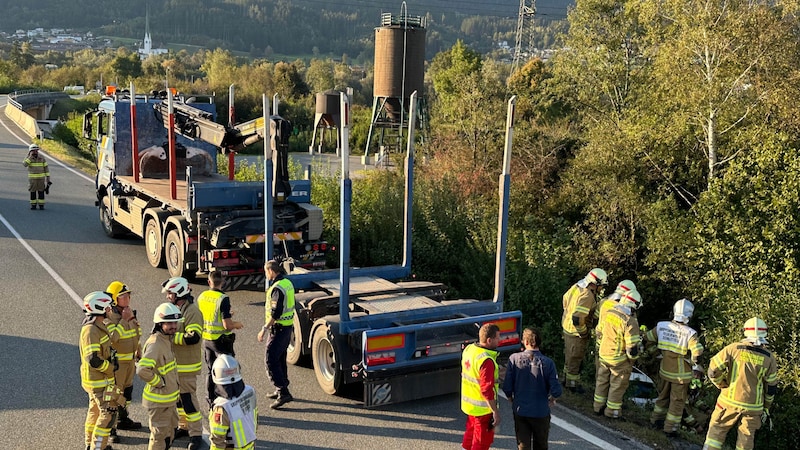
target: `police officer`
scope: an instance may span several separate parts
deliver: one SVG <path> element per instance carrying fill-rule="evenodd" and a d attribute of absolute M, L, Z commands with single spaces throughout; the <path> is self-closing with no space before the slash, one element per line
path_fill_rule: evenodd
<path fill-rule="evenodd" d="M 254 389 L 243 382 L 239 365 L 235 358 L 229 355 L 221 355 L 216 360 L 212 369 L 212 377 L 215 383 L 218 395 L 213 404 L 209 416 L 211 450 L 233 449 L 238 450 L 250 450 L 254 448 L 258 421 L 257 401 Z"/>
<path fill-rule="evenodd" d="M 79 346 L 81 353 L 81 382 L 83 389 L 89 394 L 89 404 L 85 424 L 85 439 L 86 449 L 106 449 L 111 429 L 115 421 L 117 407 L 124 404 L 124 397 L 121 390 L 116 389 L 114 378 L 114 372 L 118 363 L 112 349 L 111 335 L 104 320 L 111 310 L 112 298 L 106 292 L 96 291 L 85 296 L 83 300 L 84 310 L 86 317 L 81 328 Z"/>
<path fill-rule="evenodd" d="M 703 372 L 702 368 L 698 363 L 698 359 L 704 350 L 696 331 L 687 325 L 693 314 L 694 308 L 693 304 L 687 299 L 682 299 L 673 304 L 673 321 L 661 321 L 652 329 L 647 332 L 644 337 L 645 341 L 656 343 L 662 355 L 659 371 L 659 395 L 655 403 L 654 410 L 651 416 L 651 423 L 656 427 L 663 427 L 663 431 L 670 436 L 674 436 L 679 429 L 687 399 L 690 385 L 694 376 L 693 372 Z M 691 365 L 686 359 L 688 354 L 691 358 Z"/>
<path fill-rule="evenodd" d="M 107 286 L 106 291 L 113 298 L 112 309 L 108 316 L 116 323 L 109 324 L 108 328 L 112 335 L 112 347 L 116 352 L 119 368 L 115 372 L 115 382 L 118 387 L 123 390 L 126 401 L 125 405 L 118 407 L 118 420 L 115 426 L 111 431 L 111 442 L 120 442 L 116 430 L 137 430 L 141 428 L 141 422 L 130 420 L 128 408 L 132 400 L 133 382 L 133 377 L 136 369 L 135 362 L 141 355 L 141 347 L 140 343 L 141 329 L 134 311 L 130 308 L 131 291 L 126 284 L 119 281 L 114 281 Z"/>
<path fill-rule="evenodd" d="M 634 314 L 642 303 L 640 294 L 635 290 L 622 297 L 618 303 L 606 313 L 601 324 L 602 334 L 599 356 L 600 363 L 596 373 L 596 383 L 593 408 L 596 415 L 603 414 L 607 417 L 614 419 L 622 418 L 621 412 L 623 396 L 628 387 L 634 361 L 638 358 L 640 338 L 638 321 Z"/>
<path fill-rule="evenodd" d="M 171 340 L 176 332 L 179 322 L 183 320 L 182 315 L 178 307 L 170 303 L 163 303 L 155 309 L 153 320 L 154 326 L 152 333 L 144 344 L 142 356 L 137 368 L 137 374 L 146 384 L 142 395 L 144 407 L 148 410 L 150 431 L 148 450 L 165 450 L 171 447 L 174 437 L 174 432 L 178 424 L 178 416 L 176 406 L 179 396 L 178 376 L 175 357 Z"/>
<path fill-rule="evenodd" d="M 708 376 L 714 385 L 721 389 L 710 423 L 703 449 L 721 449 L 728 431 L 733 427 L 738 425 L 737 449 L 748 450 L 754 448 L 754 434 L 762 426 L 762 415 L 768 416 L 777 388 L 777 364 L 774 356 L 767 347 L 767 325 L 760 317 L 753 317 L 746 321 L 743 328 L 745 338 L 738 342 L 728 345 L 713 357 L 709 365 Z"/>
<path fill-rule="evenodd" d="M 40 210 L 44 210 L 45 200 L 45 191 L 50 183 L 50 176 L 47 162 L 39 153 L 40 147 L 34 143 L 29 145 L 29 151 L 26 158 L 22 163 L 28 170 L 29 188 L 31 209 L 35 211 L 37 204 Z"/>
<path fill-rule="evenodd" d="M 206 383 L 209 407 L 216 397 L 215 388 L 212 377 L 212 371 L 213 363 L 219 355 L 228 354 L 235 356 L 233 345 L 235 340 L 233 330 L 242 328 L 243 324 L 232 319 L 233 313 L 230 299 L 222 289 L 224 278 L 219 271 L 209 273 L 208 282 L 210 289 L 203 292 L 197 299 L 197 305 L 203 317 L 203 326 L 202 337 L 204 341 L 204 359 L 208 373 Z"/>
<path fill-rule="evenodd" d="M 585 278 L 572 286 L 563 296 L 563 304 L 562 327 L 565 344 L 565 385 L 571 392 L 584 393 L 585 391 L 580 384 L 580 370 L 589 342 L 589 328 L 592 324 L 597 295 L 601 295 L 602 286 L 608 285 L 608 277 L 604 270 L 597 268 L 590 271 Z"/>
<path fill-rule="evenodd" d="M 188 282 L 184 277 L 173 277 L 162 283 L 162 290 L 169 302 L 179 307 L 184 321 L 178 323 L 177 330 L 172 339 L 173 347 L 177 363 L 180 394 L 177 406 L 177 410 L 179 417 L 179 425 L 175 432 L 175 439 L 186 436 L 190 436 L 189 450 L 198 450 L 202 444 L 202 418 L 197 397 L 197 377 L 200 373 L 202 365 L 201 339 L 203 326 L 203 316 L 194 302 Z"/>
<path fill-rule="evenodd" d="M 265 315 L 265 323 L 258 335 L 259 342 L 263 342 L 265 335 L 267 335 L 265 358 L 266 370 L 269 378 L 275 387 L 275 391 L 267 397 L 276 399 L 269 407 L 276 409 L 294 399 L 288 389 L 289 382 L 287 364 L 287 351 L 293 331 L 293 322 L 295 310 L 295 292 L 291 281 L 285 278 L 286 270 L 275 260 L 265 263 L 265 273 L 269 282 L 269 287 L 266 294 Z"/>

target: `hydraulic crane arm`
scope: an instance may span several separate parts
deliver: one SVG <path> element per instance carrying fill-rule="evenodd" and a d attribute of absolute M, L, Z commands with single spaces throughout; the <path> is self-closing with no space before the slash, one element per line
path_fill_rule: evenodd
<path fill-rule="evenodd" d="M 188 105 L 179 103 L 174 103 L 173 108 L 175 116 L 174 125 L 174 132 L 193 140 L 199 140 L 213 144 L 224 152 L 240 150 L 248 145 L 262 141 L 266 137 L 263 116 L 232 127 L 228 127 L 217 123 L 213 120 L 211 114 Z M 165 128 L 169 127 L 168 106 L 165 101 L 154 105 L 156 114 L 162 122 Z"/>

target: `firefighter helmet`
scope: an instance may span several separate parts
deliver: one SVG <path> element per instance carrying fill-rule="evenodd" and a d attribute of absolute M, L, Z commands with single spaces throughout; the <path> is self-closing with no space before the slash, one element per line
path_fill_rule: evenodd
<path fill-rule="evenodd" d="M 623 295 L 619 301 L 620 305 L 626 306 L 634 310 L 640 308 L 642 304 L 642 300 L 640 292 L 634 290 L 627 293 Z"/>
<path fill-rule="evenodd" d="M 585 278 L 586 282 L 595 284 L 599 286 L 604 286 L 608 284 L 608 277 L 606 272 L 602 269 L 598 268 L 594 268 L 589 272 Z"/>
<path fill-rule="evenodd" d="M 765 342 L 767 335 L 767 325 L 761 318 L 757 317 L 752 317 L 745 322 L 743 328 L 744 336 L 749 339 L 753 340 L 757 339 Z"/>
<path fill-rule="evenodd" d="M 33 143 L 29 145 L 29 151 L 37 151 L 41 148 L 35 143 Z"/>
<path fill-rule="evenodd" d="M 694 305 L 687 299 L 685 298 L 678 301 L 674 304 L 673 309 L 674 321 L 686 324 L 688 323 L 692 316 L 694 311 Z"/>
<path fill-rule="evenodd" d="M 615 289 L 615 293 L 620 295 L 624 297 L 628 293 L 633 291 L 637 291 L 637 287 L 635 285 L 633 281 L 627 279 L 620 282 Z"/>
<path fill-rule="evenodd" d="M 175 305 L 171 303 L 163 303 L 155 309 L 153 320 L 154 324 L 169 322 L 183 322 L 182 314 L 179 308 Z"/>
<path fill-rule="evenodd" d="M 212 379 L 215 384 L 224 385 L 232 384 L 241 380 L 240 366 L 237 360 L 232 355 L 222 354 L 215 361 L 212 367 Z"/>
<path fill-rule="evenodd" d="M 107 293 L 102 291 L 95 291 L 86 295 L 83 300 L 84 310 L 85 314 L 89 316 L 106 314 L 105 313 L 106 308 L 112 306 L 113 300 L 111 296 Z"/>
<path fill-rule="evenodd" d="M 106 292 L 110 294 L 113 300 L 113 304 L 116 305 L 117 303 L 118 296 L 126 293 L 130 293 L 132 291 L 125 284 L 119 281 L 114 281 L 107 286 Z"/>
<path fill-rule="evenodd" d="M 181 277 L 174 277 L 169 279 L 162 283 L 162 293 L 175 293 L 177 298 L 181 298 L 187 295 L 191 292 L 188 282 L 185 278 Z"/>

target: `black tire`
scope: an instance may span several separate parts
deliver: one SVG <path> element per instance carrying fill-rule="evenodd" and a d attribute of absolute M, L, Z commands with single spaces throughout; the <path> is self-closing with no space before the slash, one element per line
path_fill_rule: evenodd
<path fill-rule="evenodd" d="M 302 365 L 308 362 L 308 355 L 304 355 L 302 351 L 305 344 L 297 312 L 295 312 L 293 323 L 293 334 L 287 350 L 287 363 L 293 365 Z"/>
<path fill-rule="evenodd" d="M 314 371 L 319 385 L 326 394 L 336 394 L 341 388 L 343 376 L 338 366 L 339 359 L 336 348 L 329 334 L 329 327 L 326 325 L 316 327 L 313 337 L 312 344 L 312 359 Z"/>
<path fill-rule="evenodd" d="M 151 218 L 146 223 L 144 236 L 145 250 L 148 261 L 152 267 L 164 267 L 164 257 L 163 246 L 156 220 Z"/>
<path fill-rule="evenodd" d="M 183 240 L 179 231 L 174 229 L 168 233 L 164 250 L 164 256 L 168 271 L 171 277 L 184 277 L 186 271 L 185 266 L 185 248 Z"/>
<path fill-rule="evenodd" d="M 117 238 L 123 236 L 128 231 L 112 218 L 110 211 L 110 200 L 108 196 L 104 196 L 99 207 L 99 215 L 101 224 L 106 235 L 112 238 Z"/>

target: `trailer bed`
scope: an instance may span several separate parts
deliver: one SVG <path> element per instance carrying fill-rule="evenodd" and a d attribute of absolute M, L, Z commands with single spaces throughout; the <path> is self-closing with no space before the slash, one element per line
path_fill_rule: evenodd
<path fill-rule="evenodd" d="M 373 276 L 351 277 L 349 293 L 351 302 L 370 314 L 375 314 L 404 311 L 442 306 L 442 303 L 418 294 L 403 292 L 407 288 L 387 280 Z M 338 297 L 340 293 L 339 279 L 331 279 L 315 282 L 319 287 Z"/>
<path fill-rule="evenodd" d="M 176 199 L 171 199 L 170 182 L 169 177 L 159 178 L 146 178 L 140 177 L 139 182 L 135 182 L 133 176 L 117 176 L 117 180 L 125 186 L 130 186 L 144 193 L 154 199 L 165 204 L 181 209 L 185 208 L 187 201 L 187 183 L 185 179 L 185 175 L 178 173 L 179 178 L 176 182 Z M 212 174 L 207 176 L 201 175 L 193 175 L 193 183 L 198 184 L 221 182 L 227 182 L 228 178 L 224 176 L 216 174 Z"/>

